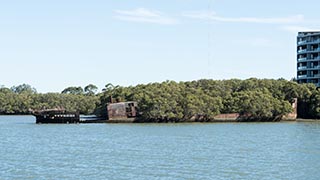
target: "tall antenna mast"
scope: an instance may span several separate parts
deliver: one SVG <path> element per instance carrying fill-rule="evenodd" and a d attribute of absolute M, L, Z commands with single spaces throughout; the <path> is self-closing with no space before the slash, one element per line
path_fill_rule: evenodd
<path fill-rule="evenodd" d="M 208 34 L 208 57 L 207 61 L 208 73 L 207 75 L 209 79 L 211 76 L 211 66 L 212 52 L 211 54 L 212 46 L 212 41 L 211 22 L 210 18 L 212 6 L 212 0 L 208 0 L 207 12 Z"/>

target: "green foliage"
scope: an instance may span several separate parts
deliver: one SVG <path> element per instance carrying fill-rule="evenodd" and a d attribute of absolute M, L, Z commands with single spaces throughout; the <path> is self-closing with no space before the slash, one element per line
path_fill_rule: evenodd
<path fill-rule="evenodd" d="M 137 101 L 139 105 L 139 110 L 143 119 L 147 119 L 161 121 L 171 120 L 178 121 L 186 121 L 193 118 L 199 118 L 203 120 L 210 120 L 216 115 L 222 113 L 237 113 L 246 114 L 255 119 L 269 119 L 280 118 L 292 111 L 291 104 L 294 98 L 304 98 L 311 94 L 308 91 L 307 85 L 299 85 L 294 82 L 282 79 L 276 80 L 262 79 L 250 78 L 252 79 L 242 80 L 234 79 L 221 81 L 207 80 L 204 79 L 196 81 L 178 83 L 173 81 L 167 81 L 160 83 L 152 83 L 145 85 L 138 85 L 134 87 L 116 87 L 110 84 L 107 85 L 100 97 L 102 107 L 106 107 L 106 103 L 110 103 L 110 96 L 121 101 Z"/>
<path fill-rule="evenodd" d="M 82 114 L 90 114 L 94 112 L 96 106 L 99 102 L 99 98 L 96 96 L 87 96 L 83 94 L 79 94 L 67 93 L 69 94 L 52 93 L 40 94 L 36 93 L 36 90 L 29 85 L 24 84 L 16 87 L 9 88 L 1 87 L 0 90 L 0 114 L 29 114 L 31 109 L 42 109 L 46 108 L 47 109 L 61 107 L 67 110 L 72 111 L 78 111 Z"/>
<path fill-rule="evenodd" d="M 252 90 L 254 91 L 244 91 L 238 92 L 234 94 L 235 104 L 237 108 L 238 106 L 238 112 L 243 115 L 247 116 L 250 118 L 258 119 L 263 120 L 267 120 L 280 118 L 284 115 L 288 114 L 292 111 L 291 104 L 287 101 L 274 98 L 270 92 L 265 92 L 257 90 Z"/>
<path fill-rule="evenodd" d="M 98 87 L 92 84 L 87 85 L 84 89 L 84 93 L 87 95 L 91 96 L 96 94 L 98 90 Z"/>
<path fill-rule="evenodd" d="M 18 94 L 26 93 L 33 94 L 37 92 L 36 89 L 27 84 L 21 84 L 23 85 L 13 86 L 11 89 L 11 91 Z"/>
<path fill-rule="evenodd" d="M 79 95 L 84 94 L 84 91 L 82 87 L 69 87 L 65 89 L 60 93 L 65 94 Z"/>
<path fill-rule="evenodd" d="M 109 83 L 104 88 L 101 93 L 96 94 L 98 88 L 92 84 L 87 85 L 84 89 L 81 87 L 69 87 L 63 90 L 62 93 L 51 93 L 41 94 L 29 85 L 25 84 L 10 88 L 0 86 L 0 114 L 26 114 L 31 109 L 53 108 L 60 107 L 70 111 L 78 111 L 83 114 L 90 114 L 94 112 L 101 115 L 106 114 L 106 107 L 108 103 L 124 101 L 137 101 L 142 118 L 153 122 L 162 121 L 187 121 L 191 119 L 202 121 L 206 121 L 212 119 L 216 115 L 222 113 L 240 113 L 258 119 L 272 119 L 279 118 L 293 111 L 291 105 L 295 97 L 299 100 L 300 116 L 306 118 L 320 118 L 320 93 L 313 84 L 298 84 L 293 81 L 289 81 L 282 79 L 275 80 L 271 79 L 259 79 L 253 78 L 245 80 L 234 79 L 226 80 L 212 80 L 202 79 L 197 81 L 183 82 L 166 81 L 161 83 L 153 83 L 128 87 L 116 86 Z"/>

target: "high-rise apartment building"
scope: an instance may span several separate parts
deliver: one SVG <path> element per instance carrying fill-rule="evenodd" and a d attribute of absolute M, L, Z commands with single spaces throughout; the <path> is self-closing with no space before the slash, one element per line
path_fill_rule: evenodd
<path fill-rule="evenodd" d="M 320 87 L 320 31 L 311 31 L 309 32 L 299 32 L 297 38 L 297 79 L 298 83 L 313 83 L 318 87 Z"/>

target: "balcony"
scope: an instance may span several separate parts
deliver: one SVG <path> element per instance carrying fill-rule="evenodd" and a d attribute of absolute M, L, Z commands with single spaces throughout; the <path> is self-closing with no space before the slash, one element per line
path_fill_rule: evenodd
<path fill-rule="evenodd" d="M 305 43 L 319 43 L 320 41 L 320 39 L 316 39 L 312 40 L 309 40 Z"/>
<path fill-rule="evenodd" d="M 306 40 L 297 42 L 298 45 L 309 43 L 320 43 L 320 39 L 316 39 L 314 40 Z"/>
<path fill-rule="evenodd" d="M 298 33 L 298 37 L 304 37 L 311 36 L 315 36 L 320 35 L 320 33 L 318 32 L 307 33 L 305 32 L 306 33 L 301 32 L 303 33 Z"/>
<path fill-rule="evenodd" d="M 320 65 L 316 66 L 313 66 L 309 68 L 311 69 L 320 69 Z M 298 67 L 298 69 L 299 69 L 299 68 Z"/>
<path fill-rule="evenodd" d="M 303 41 L 299 41 L 298 44 L 301 45 L 299 44 L 304 44 L 308 42 L 305 40 Z"/>
<path fill-rule="evenodd" d="M 299 69 L 297 70 L 299 70 L 307 69 L 307 66 L 301 66 L 297 68 Z"/>
<path fill-rule="evenodd" d="M 312 43 L 316 43 L 320 42 L 320 39 L 317 39 L 309 41 Z"/>
<path fill-rule="evenodd" d="M 307 49 L 301 49 L 303 50 L 298 50 L 298 53 L 302 53 L 307 52 Z"/>
<path fill-rule="evenodd" d="M 306 56 L 305 58 L 298 58 L 298 61 L 306 61 L 307 60 Z"/>
<path fill-rule="evenodd" d="M 307 75 L 298 75 L 298 78 L 307 78 Z"/>
<path fill-rule="evenodd" d="M 320 51 L 320 48 L 318 48 L 309 50 L 311 52 L 316 52 Z M 298 50 L 298 52 L 299 52 L 299 51 Z"/>
<path fill-rule="evenodd" d="M 318 57 L 309 58 L 308 60 L 320 60 L 320 59 L 319 55 Z"/>
<path fill-rule="evenodd" d="M 311 77 L 320 77 L 320 74 L 315 74 Z"/>

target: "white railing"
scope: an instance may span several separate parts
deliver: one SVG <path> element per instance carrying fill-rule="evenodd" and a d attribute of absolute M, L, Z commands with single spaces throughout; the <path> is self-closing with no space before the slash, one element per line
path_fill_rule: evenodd
<path fill-rule="evenodd" d="M 307 43 L 307 41 L 299 41 L 298 44 L 302 44 Z"/>
<path fill-rule="evenodd" d="M 309 50 L 312 52 L 315 51 L 320 51 L 320 48 L 315 48 L 317 49 L 313 49 Z M 299 51 L 298 50 L 298 52 L 299 52 Z"/>
<path fill-rule="evenodd" d="M 306 75 L 298 75 L 298 78 L 306 78 L 308 76 Z"/>
<path fill-rule="evenodd" d="M 311 43 L 316 43 L 320 42 L 320 39 L 315 39 L 317 40 L 310 40 L 298 41 L 299 46 L 300 44 Z"/>
<path fill-rule="evenodd" d="M 299 69 L 297 70 L 306 69 L 307 69 L 307 66 L 302 66 L 297 68 Z"/>
<path fill-rule="evenodd" d="M 320 69 L 320 68 L 319 64 L 318 66 L 313 66 L 309 68 L 313 69 Z"/>
<path fill-rule="evenodd" d="M 306 58 L 299 58 L 298 61 L 306 61 L 308 59 Z"/>
<path fill-rule="evenodd" d="M 319 60 L 320 59 L 319 55 L 318 57 L 310 58 L 310 60 Z"/>
<path fill-rule="evenodd" d="M 307 51 L 307 49 L 301 49 L 303 50 L 298 50 L 298 53 L 302 53 Z"/>

